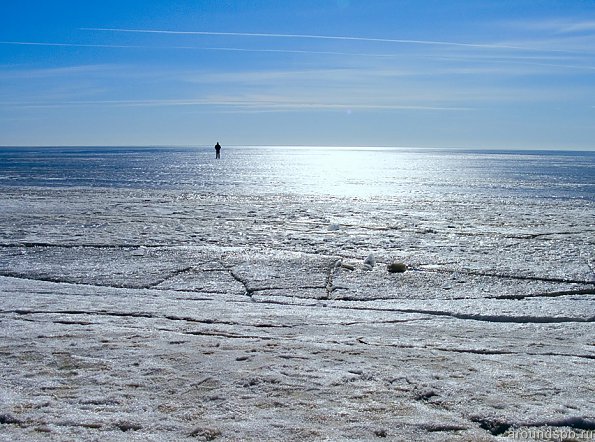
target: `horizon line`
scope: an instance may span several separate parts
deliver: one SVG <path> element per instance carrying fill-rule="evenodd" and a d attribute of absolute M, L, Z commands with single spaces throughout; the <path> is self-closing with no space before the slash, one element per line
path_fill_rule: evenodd
<path fill-rule="evenodd" d="M 414 146 L 390 145 L 386 144 L 380 145 L 334 145 L 328 144 L 324 145 L 316 144 L 222 144 L 226 148 L 273 148 L 277 147 L 282 148 L 321 148 L 344 149 L 423 149 L 446 150 L 468 150 L 475 151 L 479 150 L 494 151 L 549 151 L 572 152 L 591 152 L 595 153 L 595 147 L 587 148 L 573 147 L 569 148 L 551 147 L 477 147 L 451 146 Z M 50 144 L 46 145 L 38 144 L 6 145 L 0 144 L 0 149 L 15 148 L 119 148 L 125 149 L 128 148 L 145 148 L 149 149 L 158 148 L 212 148 L 213 144 L 198 143 L 196 144 Z"/>

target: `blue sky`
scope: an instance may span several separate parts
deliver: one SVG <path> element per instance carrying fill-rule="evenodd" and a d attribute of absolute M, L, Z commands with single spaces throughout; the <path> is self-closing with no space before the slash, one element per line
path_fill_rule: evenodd
<path fill-rule="evenodd" d="M 327 0 L 59 1 L 4 0 L 0 4 L 0 145 L 211 145 L 217 140 L 226 145 L 299 145 L 503 148 L 595 149 L 595 1 L 588 0 Z"/>

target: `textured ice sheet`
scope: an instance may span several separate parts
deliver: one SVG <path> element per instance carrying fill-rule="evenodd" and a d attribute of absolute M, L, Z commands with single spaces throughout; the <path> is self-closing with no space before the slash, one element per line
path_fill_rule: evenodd
<path fill-rule="evenodd" d="M 591 381 L 595 356 L 594 206 L 587 201 L 468 198 L 442 200 L 407 198 L 352 199 L 274 195 L 243 196 L 94 189 L 35 189 L 4 191 L 0 197 L 0 361 L 3 375 L 0 387 L 0 428 L 5 438 L 63 440 L 274 440 L 495 440 L 515 430 L 544 426 L 578 432 L 595 430 L 595 391 Z M 410 268 L 406 273 L 387 273 L 386 264 L 401 261 Z M 367 271 L 362 261 L 372 253 L 377 265 Z"/>

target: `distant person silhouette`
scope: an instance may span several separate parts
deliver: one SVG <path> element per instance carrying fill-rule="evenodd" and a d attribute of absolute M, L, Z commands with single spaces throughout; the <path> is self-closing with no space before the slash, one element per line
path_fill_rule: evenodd
<path fill-rule="evenodd" d="M 220 159 L 220 156 L 221 146 L 218 141 L 215 146 L 216 155 L 216 159 Z"/>

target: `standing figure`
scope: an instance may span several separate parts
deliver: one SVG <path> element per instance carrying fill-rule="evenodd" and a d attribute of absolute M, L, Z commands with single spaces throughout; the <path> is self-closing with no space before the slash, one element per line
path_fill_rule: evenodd
<path fill-rule="evenodd" d="M 218 141 L 215 146 L 216 155 L 216 159 L 220 159 L 220 155 L 221 147 Z"/>

